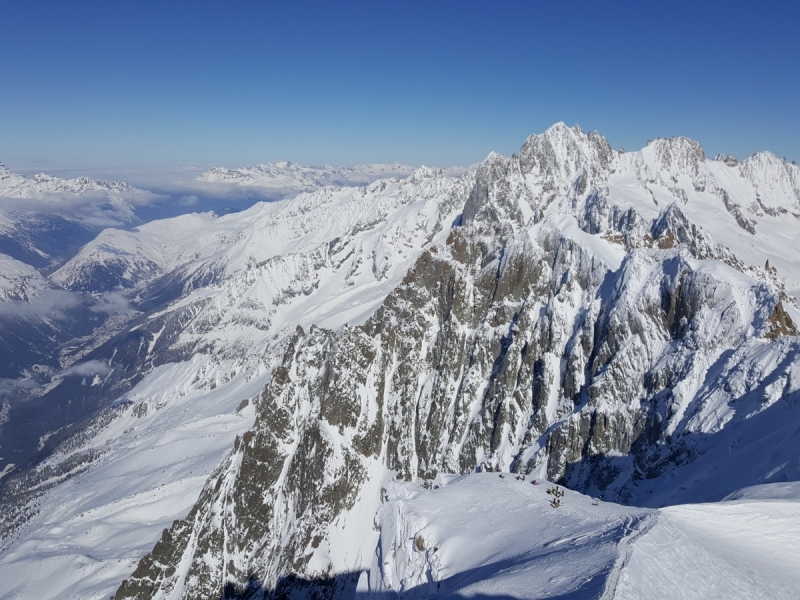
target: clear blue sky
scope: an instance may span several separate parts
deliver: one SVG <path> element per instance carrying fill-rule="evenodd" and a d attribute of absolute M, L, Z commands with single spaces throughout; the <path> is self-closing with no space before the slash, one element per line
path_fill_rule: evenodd
<path fill-rule="evenodd" d="M 443 165 L 475 163 L 493 149 L 510 155 L 527 137 L 559 120 L 602 132 L 615 147 L 639 148 L 656 136 L 686 135 L 701 141 L 707 153 L 732 152 L 741 158 L 763 148 L 800 161 L 800 1 L 779 2 L 514 2 L 402 2 L 360 1 L 342 2 L 76 1 L 0 0 L 0 161 L 15 166 L 87 163 L 216 164 L 235 166 L 284 159 L 313 164 L 347 164 L 395 161 Z"/>

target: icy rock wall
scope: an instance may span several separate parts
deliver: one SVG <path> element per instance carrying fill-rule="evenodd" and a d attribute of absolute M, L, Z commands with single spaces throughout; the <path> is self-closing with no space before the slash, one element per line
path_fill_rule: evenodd
<path fill-rule="evenodd" d="M 756 290 L 752 309 L 739 304 L 729 285 L 693 268 L 693 259 L 681 250 L 641 249 L 630 253 L 617 273 L 556 229 L 542 228 L 536 236 L 476 226 L 454 229 L 444 245 L 427 250 L 365 326 L 329 331 L 315 327 L 297 332 L 261 400 L 255 429 L 238 440 L 231 458 L 210 481 L 190 516 L 174 524 L 115 597 L 150 597 L 178 590 L 183 598 L 219 598 L 225 587 L 242 592 L 256 581 L 270 590 L 286 572 L 317 578 L 326 574 L 308 568 L 331 523 L 354 505 L 374 460 L 405 479 L 431 481 L 440 472 L 468 472 L 475 469 L 532 472 L 543 469 L 550 479 L 564 478 L 602 485 L 611 481 L 590 481 L 591 477 L 615 477 L 614 470 L 581 470 L 582 459 L 629 455 L 637 444 L 657 449 L 679 425 L 687 399 L 673 391 L 702 377 L 705 365 L 725 350 L 739 345 L 753 326 L 765 326 L 775 299 L 764 285 Z M 642 470 L 657 471 L 666 456 L 653 451 L 634 455 Z"/>

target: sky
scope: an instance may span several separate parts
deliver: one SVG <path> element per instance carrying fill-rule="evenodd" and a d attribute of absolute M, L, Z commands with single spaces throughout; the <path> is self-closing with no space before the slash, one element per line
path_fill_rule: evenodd
<path fill-rule="evenodd" d="M 70 170 L 159 169 L 168 166 L 241 166 L 286 159 L 305 164 L 349 165 L 384 161 L 445 166 L 474 164 L 493 150 L 507 154 L 517 151 L 529 134 L 538 133 L 558 121 L 603 133 L 615 148 L 639 149 L 654 137 L 684 135 L 701 141 L 708 156 L 724 151 L 742 158 L 762 149 L 800 161 L 800 2 L 694 2 L 378 1 L 321 2 L 89 1 L 0 0 L 0 161 L 17 170 Z"/>

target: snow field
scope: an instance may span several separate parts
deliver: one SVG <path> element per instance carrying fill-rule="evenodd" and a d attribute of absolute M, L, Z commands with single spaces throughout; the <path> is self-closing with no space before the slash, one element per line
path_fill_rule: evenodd
<path fill-rule="evenodd" d="M 380 543 L 368 574 L 363 574 L 359 583 L 362 592 L 379 594 L 393 589 L 404 598 L 457 594 L 465 596 L 531 598 L 559 597 L 568 594 L 570 598 L 598 598 L 603 594 L 620 560 L 620 543 L 641 533 L 656 512 L 600 502 L 598 506 L 587 496 L 567 490 L 558 509 L 551 506 L 552 496 L 546 492 L 553 485 L 543 480 L 532 486 L 530 477 L 523 481 L 512 474 L 481 473 L 463 476 L 439 476 L 439 489 L 425 489 L 413 484 L 393 482 L 388 485 L 386 499 L 378 514 L 380 525 Z"/>
<path fill-rule="evenodd" d="M 648 533 L 635 542 L 629 561 L 621 573 L 615 598 L 619 600 L 650 598 L 654 600 L 747 599 L 796 599 L 800 588 L 800 489 L 796 488 L 793 497 L 778 499 L 765 498 L 736 500 L 707 504 L 678 505 L 660 510 L 658 522 Z"/>
<path fill-rule="evenodd" d="M 358 586 L 364 597 L 380 597 L 392 589 L 405 599 L 456 595 L 467 597 L 606 599 L 626 600 L 643 599 L 660 600 L 796 598 L 800 579 L 800 484 L 772 484 L 747 488 L 720 503 L 679 505 L 653 511 L 602 502 L 566 489 L 559 508 L 551 507 L 550 483 L 541 481 L 535 486 L 511 474 L 483 473 L 463 476 L 439 476 L 437 489 L 426 489 L 404 481 L 388 483 L 376 519 L 380 527 L 379 542 L 369 571 L 361 574 Z"/>

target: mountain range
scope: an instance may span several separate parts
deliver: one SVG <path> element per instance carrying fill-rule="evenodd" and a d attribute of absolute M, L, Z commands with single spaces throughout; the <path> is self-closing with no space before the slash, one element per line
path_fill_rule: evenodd
<path fill-rule="evenodd" d="M 360 165 L 352 167 L 335 167 L 327 165 L 322 167 L 307 166 L 287 161 L 282 161 L 275 163 L 265 163 L 250 167 L 231 169 L 224 167 L 218 167 L 205 172 L 197 177 L 198 182 L 221 183 L 265 188 L 292 193 L 309 192 L 325 186 L 335 186 L 340 187 L 366 185 L 378 179 L 385 179 L 395 177 L 404 178 L 409 176 L 416 168 L 401 163 Z M 459 175 L 468 170 L 460 167 L 453 167 L 442 170 L 449 175 Z"/>
<path fill-rule="evenodd" d="M 797 542 L 770 543 L 770 536 L 799 530 L 800 340 L 798 336 L 800 168 L 765 151 L 741 161 L 729 155 L 707 159 L 700 144 L 687 138 L 655 139 L 640 151 L 614 150 L 602 135 L 559 123 L 528 140 L 511 158 L 494 153 L 464 172 L 397 166 L 315 169 L 286 163 L 204 173 L 201 180 L 297 190 L 298 196 L 226 215 L 188 214 L 124 229 L 105 229 L 51 273 L 7 258 L 0 279 L 6 304 L 18 307 L 49 290 L 93 299 L 81 308 L 97 318 L 94 328 L 59 343 L 56 362 L 22 369 L 0 412 L 1 577 L 11 597 L 158 598 L 364 597 L 466 595 L 596 598 L 652 597 L 654 584 L 686 572 L 686 582 L 666 597 L 703 597 L 709 586 L 727 590 L 727 597 L 791 597 L 798 582 L 788 566 L 800 553 Z M 748 543 L 757 545 L 761 562 L 786 568 L 748 567 Z M 549 505 L 555 485 L 568 489 L 559 508 Z M 741 525 L 743 519 L 765 524 L 758 536 Z M 712 515 L 702 527 L 695 523 L 702 506 Z"/>

